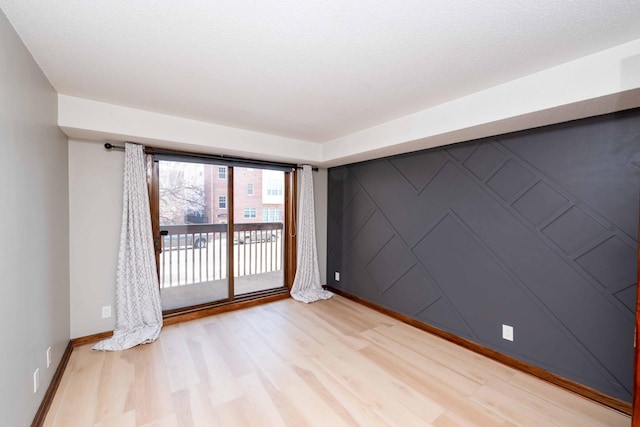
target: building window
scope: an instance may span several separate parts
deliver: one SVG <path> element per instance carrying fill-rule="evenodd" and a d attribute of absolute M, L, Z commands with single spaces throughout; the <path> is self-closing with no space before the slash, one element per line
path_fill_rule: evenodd
<path fill-rule="evenodd" d="M 247 186 L 247 195 L 252 196 L 254 195 L 254 184 L 252 183 L 248 183 Z"/>
<path fill-rule="evenodd" d="M 227 178 L 227 168 L 225 167 L 218 167 L 218 178 L 221 180 L 226 180 Z"/>
<path fill-rule="evenodd" d="M 218 208 L 221 209 L 227 209 L 227 196 L 218 196 Z"/>
<path fill-rule="evenodd" d="M 283 181 L 280 179 L 270 179 L 267 181 L 266 190 L 266 195 L 269 196 L 282 196 L 283 192 Z"/>
<path fill-rule="evenodd" d="M 263 208 L 262 215 L 263 213 L 263 222 L 282 222 L 282 212 L 280 208 Z"/>
<path fill-rule="evenodd" d="M 244 211 L 244 219 L 253 219 L 257 218 L 257 209 L 255 208 L 245 208 Z"/>

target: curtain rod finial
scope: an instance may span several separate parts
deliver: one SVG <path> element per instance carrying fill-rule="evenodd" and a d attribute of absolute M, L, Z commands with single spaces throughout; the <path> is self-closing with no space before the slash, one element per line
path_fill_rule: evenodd
<path fill-rule="evenodd" d="M 125 147 L 112 144 L 111 142 L 108 142 L 104 144 L 105 149 L 110 150 L 124 151 L 125 149 Z"/>

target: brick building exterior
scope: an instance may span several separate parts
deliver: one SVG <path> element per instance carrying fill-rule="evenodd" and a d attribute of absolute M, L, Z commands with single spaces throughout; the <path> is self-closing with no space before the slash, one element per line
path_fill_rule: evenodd
<path fill-rule="evenodd" d="M 262 169 L 234 167 L 234 223 L 241 223 L 284 222 L 284 173 Z M 209 223 L 228 223 L 229 208 L 228 185 L 228 171 L 226 166 L 204 165 L 205 215 Z"/>

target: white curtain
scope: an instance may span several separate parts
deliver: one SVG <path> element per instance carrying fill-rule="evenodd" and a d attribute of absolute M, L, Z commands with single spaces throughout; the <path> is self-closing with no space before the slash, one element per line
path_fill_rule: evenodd
<path fill-rule="evenodd" d="M 323 299 L 331 298 L 332 293 L 322 288 L 318 263 L 316 240 L 313 182 L 312 168 L 308 165 L 304 165 L 302 170 L 297 229 L 297 269 L 291 292 L 291 296 L 296 300 L 308 303 Z"/>
<path fill-rule="evenodd" d="M 124 350 L 140 344 L 153 342 L 158 338 L 162 325 L 162 315 L 158 282 L 155 264 L 155 258 L 150 217 L 150 213 L 143 146 L 126 142 L 125 154 L 122 223 L 116 282 L 116 299 L 115 303 L 116 323 L 113 337 L 100 342 L 94 346 L 92 350 Z"/>

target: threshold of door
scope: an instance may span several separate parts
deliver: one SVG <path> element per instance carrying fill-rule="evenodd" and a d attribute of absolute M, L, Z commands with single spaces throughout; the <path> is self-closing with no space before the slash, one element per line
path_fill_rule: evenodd
<path fill-rule="evenodd" d="M 163 321 L 164 325 L 169 325 L 201 318 L 221 313 L 250 307 L 290 297 L 289 289 L 285 287 L 281 287 L 237 296 L 231 301 L 224 301 L 205 304 L 173 310 L 163 312 Z"/>

